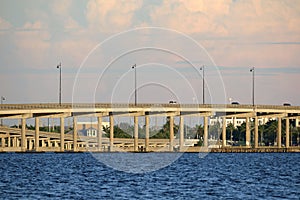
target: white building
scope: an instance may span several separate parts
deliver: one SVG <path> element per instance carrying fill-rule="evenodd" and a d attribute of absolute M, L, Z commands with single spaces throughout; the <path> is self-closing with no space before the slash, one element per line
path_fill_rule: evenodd
<path fill-rule="evenodd" d="M 232 125 L 236 128 L 238 126 L 239 126 L 245 122 L 246 122 L 246 118 L 239 118 L 233 117 L 231 118 L 226 118 L 226 127 L 230 124 L 234 124 Z M 221 128 L 223 124 L 222 122 L 222 118 L 220 117 L 216 117 L 218 118 L 211 118 L 210 121 L 210 125 L 216 125 L 218 122 L 220 125 Z M 261 125 L 265 124 L 269 121 L 275 119 L 270 118 L 272 119 L 266 118 L 258 118 L 258 124 Z M 255 119 L 251 118 L 249 119 L 252 121 Z"/>
<path fill-rule="evenodd" d="M 98 135 L 98 131 L 97 126 L 98 128 L 98 123 L 96 120 L 95 122 L 91 121 L 89 122 L 77 122 L 77 127 L 78 131 L 81 135 L 93 137 L 97 137 Z M 103 128 L 104 127 L 109 127 L 109 122 L 102 122 L 102 134 L 105 134 Z"/>

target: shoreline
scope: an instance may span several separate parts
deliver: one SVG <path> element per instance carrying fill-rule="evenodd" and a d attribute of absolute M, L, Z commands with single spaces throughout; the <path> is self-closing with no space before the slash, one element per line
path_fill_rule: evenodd
<path fill-rule="evenodd" d="M 42 151 L 36 151 L 34 150 L 22 152 L 23 151 L 13 151 L 15 150 L 7 151 L 0 151 L 0 154 L 5 153 L 19 153 L 30 154 L 34 153 L 38 154 L 49 153 L 47 154 L 56 153 L 89 153 L 300 153 L 300 147 L 280 148 L 272 147 L 250 148 L 240 147 L 228 148 L 212 148 L 194 147 L 190 147 L 188 148 L 187 148 L 182 151 L 164 151 L 158 150 L 156 151 L 152 149 L 153 150 L 147 151 L 115 151 L 109 152 L 111 151 L 96 151 L 85 149 L 87 150 L 77 151 L 53 151 L 49 150 L 49 151 L 45 150 L 47 151 L 40 150 Z"/>

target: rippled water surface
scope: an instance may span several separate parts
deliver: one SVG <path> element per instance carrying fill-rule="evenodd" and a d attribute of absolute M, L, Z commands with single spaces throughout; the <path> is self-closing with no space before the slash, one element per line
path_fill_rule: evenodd
<path fill-rule="evenodd" d="M 93 155 L 88 153 L 78 154 L 67 153 L 63 154 L 48 153 L 42 154 L 7 154 L 0 154 L 0 199 L 18 199 L 22 198 L 31 199 L 144 199 L 250 199 L 300 199 L 300 154 L 278 153 L 268 154 L 264 153 L 256 154 L 219 154 L 211 153 L 201 159 L 197 153 L 184 154 L 176 161 L 161 169 L 145 173 L 129 173 L 113 169 L 98 161 Z M 164 159 L 173 155 L 166 153 L 152 153 L 147 155 Z M 110 155 L 111 158 L 123 156 L 128 156 L 128 154 L 115 153 Z M 136 154 L 135 159 L 140 159 L 143 154 Z M 95 157 L 107 156 L 109 154 L 99 154 Z"/>

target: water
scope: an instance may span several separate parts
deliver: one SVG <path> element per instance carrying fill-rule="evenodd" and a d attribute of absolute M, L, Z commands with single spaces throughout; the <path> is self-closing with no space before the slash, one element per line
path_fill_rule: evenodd
<path fill-rule="evenodd" d="M 0 199 L 107 199 L 223 199 L 300 199 L 300 154 L 285 153 L 235 154 L 219 154 L 211 153 L 201 159 L 197 153 L 184 154 L 177 160 L 168 166 L 156 171 L 145 173 L 128 173 L 113 169 L 100 162 L 91 154 L 74 154 L 70 153 L 64 154 L 15 154 L 0 154 Z M 172 155 L 167 153 L 155 153 L 147 155 L 163 158 Z M 110 154 L 111 158 L 121 155 L 125 157 L 129 154 L 116 154 Z M 144 154 L 135 154 L 137 159 Z M 109 154 L 98 154 L 98 156 Z"/>

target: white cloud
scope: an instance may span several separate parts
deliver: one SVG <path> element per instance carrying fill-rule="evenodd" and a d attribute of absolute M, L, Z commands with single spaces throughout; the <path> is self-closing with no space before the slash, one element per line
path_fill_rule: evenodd
<path fill-rule="evenodd" d="M 112 0 L 108 1 L 104 0 L 90 0 L 87 5 L 87 15 L 86 13 L 88 24 L 89 24 L 89 28 L 93 30 L 97 30 L 101 32 L 111 32 L 122 31 L 132 27 L 132 23 L 135 12 L 137 10 L 141 7 L 143 1 L 139 0 L 138 1 L 134 0 L 124 1 Z"/>
<path fill-rule="evenodd" d="M 69 12 L 72 2 L 72 0 L 55 0 L 53 1 L 52 2 L 52 12 L 56 15 L 65 16 L 69 14 Z"/>
<path fill-rule="evenodd" d="M 25 23 L 21 30 L 15 32 L 14 42 L 16 47 L 18 58 L 25 66 L 38 67 L 45 65 L 45 59 L 49 54 L 50 42 L 49 44 L 50 35 L 47 30 L 47 25 L 40 21 L 35 21 L 37 22 L 31 23 L 29 22 Z"/>

